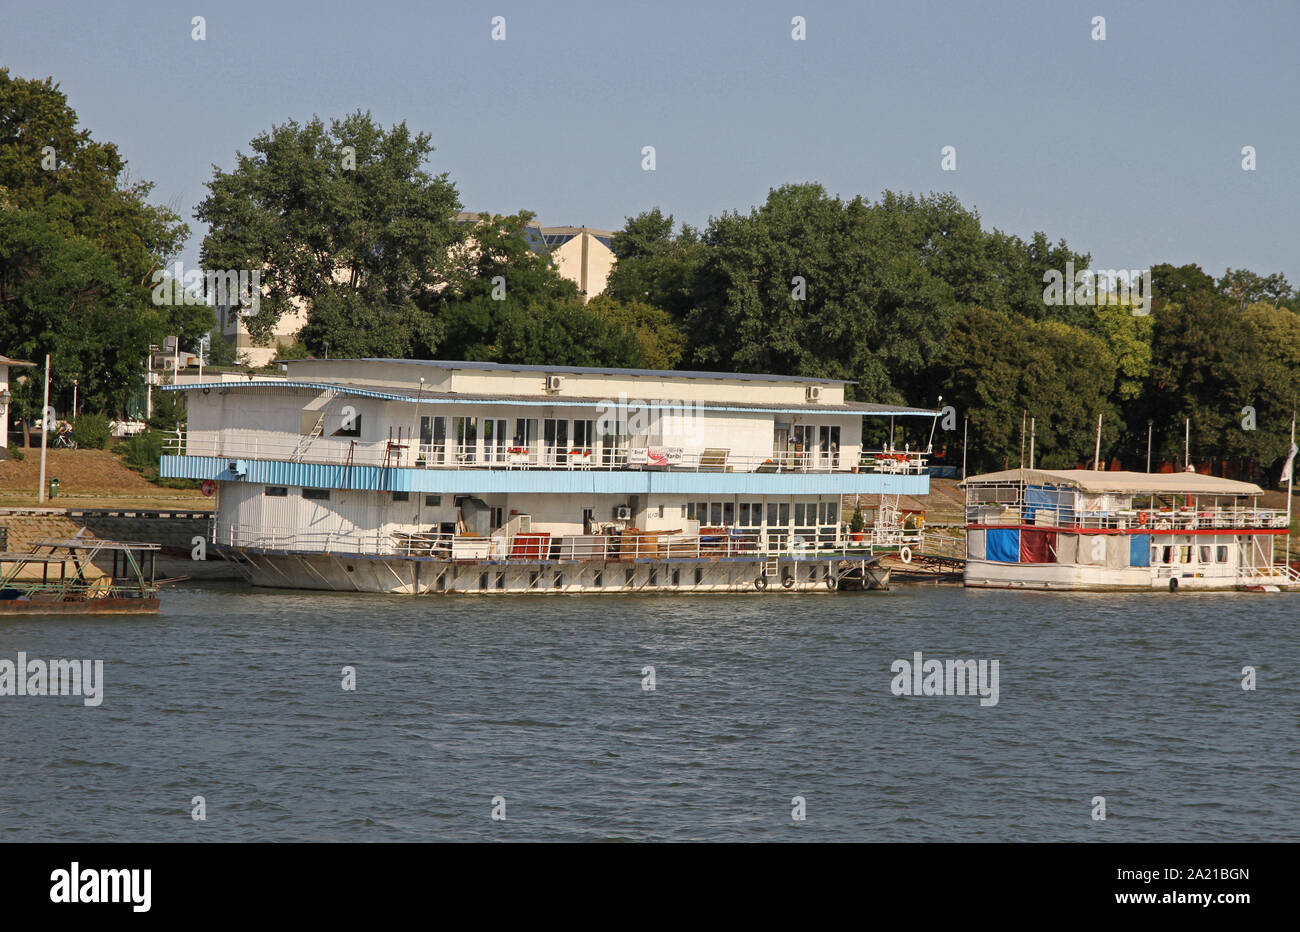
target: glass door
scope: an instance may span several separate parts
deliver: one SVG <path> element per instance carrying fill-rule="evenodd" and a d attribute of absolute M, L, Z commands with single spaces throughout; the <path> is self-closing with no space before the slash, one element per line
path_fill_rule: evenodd
<path fill-rule="evenodd" d="M 819 429 L 818 452 L 818 467 L 826 469 L 837 469 L 839 464 L 840 434 L 840 427 L 823 425 Z"/>
<path fill-rule="evenodd" d="M 489 465 L 505 464 L 507 460 L 508 437 L 507 432 L 507 420 L 488 418 L 483 420 L 483 460 Z"/>
<path fill-rule="evenodd" d="M 478 427 L 478 419 L 473 417 L 454 417 L 453 422 L 453 435 L 455 439 L 455 462 L 459 465 L 466 465 L 476 463 Z"/>
<path fill-rule="evenodd" d="M 538 420 L 534 418 L 516 418 L 515 423 L 515 433 L 507 452 L 509 462 L 513 465 L 528 465 L 536 463 L 538 427 Z"/>
<path fill-rule="evenodd" d="M 568 440 L 568 421 L 564 419 L 546 418 L 543 422 L 543 465 L 556 466 L 567 464 L 569 451 Z"/>
<path fill-rule="evenodd" d="M 595 443 L 594 420 L 573 420 L 573 439 L 571 452 L 577 465 L 590 465 L 594 456 Z"/>
<path fill-rule="evenodd" d="M 426 466 L 438 466 L 445 465 L 446 443 L 446 418 L 442 416 L 420 416 L 420 441 L 419 456 Z"/>

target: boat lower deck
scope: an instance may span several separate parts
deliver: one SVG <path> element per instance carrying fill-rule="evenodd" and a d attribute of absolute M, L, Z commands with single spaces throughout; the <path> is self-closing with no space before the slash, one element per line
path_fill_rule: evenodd
<path fill-rule="evenodd" d="M 262 551 L 248 548 L 221 548 L 222 555 L 239 565 L 253 586 L 408 594 L 638 593 L 777 592 L 828 592 L 887 588 L 889 574 L 873 556 L 826 554 L 813 558 L 773 557 L 609 560 L 465 561 L 359 555 Z"/>

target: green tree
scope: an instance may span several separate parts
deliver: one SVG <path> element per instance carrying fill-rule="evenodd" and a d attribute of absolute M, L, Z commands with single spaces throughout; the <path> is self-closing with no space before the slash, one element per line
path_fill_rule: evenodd
<path fill-rule="evenodd" d="M 252 139 L 250 154 L 238 153 L 233 171 L 216 169 L 195 217 L 211 225 L 200 254 L 206 268 L 260 270 L 264 289 L 258 314 L 243 318 L 254 338 L 267 341 L 282 316 L 295 306 L 307 309 L 305 340 L 314 348 L 327 341 L 350 354 L 404 356 L 429 339 L 428 298 L 439 289 L 447 287 L 455 248 L 464 242 L 466 227 L 457 221 L 458 196 L 446 174 L 432 176 L 423 168 L 433 149 L 428 134 L 412 134 L 402 122 L 385 131 L 366 113 L 357 112 L 326 126 L 318 117 L 301 126 L 292 120 Z"/>
<path fill-rule="evenodd" d="M 142 377 L 147 347 L 172 333 L 191 343 L 212 325 L 210 308 L 154 303 L 152 280 L 182 245 L 189 231 L 172 211 L 149 204 L 150 183 L 129 180 L 127 164 L 113 144 L 93 140 L 87 130 L 77 128 L 77 115 L 53 81 L 16 78 L 0 68 L 0 342 L 7 354 L 37 361 L 51 355 L 51 397 L 62 397 L 71 393 L 71 379 L 78 378 L 83 411 L 120 414 Z M 13 389 L 16 416 L 27 418 L 38 415 L 41 396 L 38 378 Z"/>
<path fill-rule="evenodd" d="M 644 367 L 669 371 L 677 367 L 686 348 L 686 336 L 667 311 L 643 302 L 634 300 L 619 301 L 607 295 L 600 295 L 588 302 L 587 308 L 609 320 L 618 322 L 623 328 L 634 334 L 640 347 Z"/>

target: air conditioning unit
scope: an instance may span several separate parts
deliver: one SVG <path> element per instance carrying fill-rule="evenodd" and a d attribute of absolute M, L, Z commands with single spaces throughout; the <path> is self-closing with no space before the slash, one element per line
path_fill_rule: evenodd
<path fill-rule="evenodd" d="M 614 510 L 614 516 L 615 520 L 631 520 L 631 508 L 627 505 L 617 505 Z"/>
<path fill-rule="evenodd" d="M 240 460 L 228 461 L 228 472 L 236 476 L 245 476 L 247 472 L 247 462 Z"/>
<path fill-rule="evenodd" d="M 806 388 L 806 401 L 811 402 L 819 402 L 821 399 L 821 386 L 812 385 Z"/>
<path fill-rule="evenodd" d="M 556 375 L 550 375 L 546 377 L 546 390 L 549 392 L 557 392 L 561 389 L 563 382 L 563 377 Z"/>

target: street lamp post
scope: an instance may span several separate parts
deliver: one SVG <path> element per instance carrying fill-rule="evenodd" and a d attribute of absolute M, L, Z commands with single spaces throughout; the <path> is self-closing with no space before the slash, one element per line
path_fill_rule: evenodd
<path fill-rule="evenodd" d="M 1153 426 L 1153 420 L 1149 419 L 1148 422 L 1148 444 L 1147 457 L 1146 472 L 1151 473 L 1152 434 Z"/>

